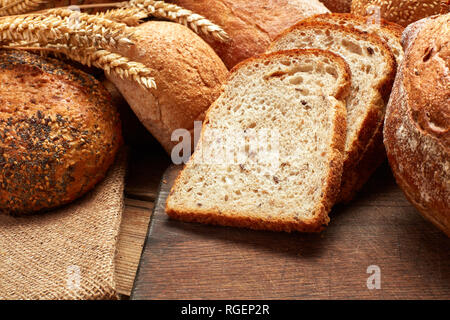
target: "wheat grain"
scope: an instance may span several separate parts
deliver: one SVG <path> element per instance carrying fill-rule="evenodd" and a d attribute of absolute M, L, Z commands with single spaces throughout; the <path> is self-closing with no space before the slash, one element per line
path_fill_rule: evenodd
<path fill-rule="evenodd" d="M 130 0 L 126 5 L 127 7 L 138 8 L 145 11 L 146 14 L 159 18 L 167 19 L 185 25 L 197 33 L 213 37 L 215 39 L 222 42 L 228 41 L 229 37 L 223 29 L 202 16 L 176 5 L 167 3 L 163 1 L 143 0 Z"/>
<path fill-rule="evenodd" d="M 37 8 L 42 4 L 49 2 L 49 0 L 2 0 L 0 10 L 0 16 L 4 16 L 21 14 L 33 11 Z"/>
<path fill-rule="evenodd" d="M 49 9 L 46 14 L 53 15 L 66 19 L 73 25 L 71 27 L 76 29 L 80 27 L 84 27 L 89 31 L 85 34 L 94 35 L 101 41 L 106 41 L 111 43 L 103 43 L 104 46 L 110 46 L 114 47 L 118 44 L 132 44 L 130 40 L 133 36 L 133 32 L 126 24 L 110 20 L 100 16 L 82 13 L 64 8 Z"/>
<path fill-rule="evenodd" d="M 126 26 L 109 20 L 96 17 L 96 19 L 86 18 L 87 14 L 78 14 L 77 19 L 73 19 L 69 16 L 62 17 L 54 14 L 38 15 L 29 15 L 6 17 L 0 18 L 0 42 L 5 43 L 9 43 L 22 40 L 38 42 L 42 44 L 51 43 L 57 43 L 80 47 L 89 47 L 91 46 L 104 49 L 117 47 L 120 44 L 131 44 L 132 42 L 128 37 L 133 35 Z"/>
<path fill-rule="evenodd" d="M 136 26 L 140 24 L 142 19 L 146 18 L 148 16 L 144 12 L 137 8 L 119 8 L 117 9 L 107 10 L 106 12 L 102 12 L 96 13 L 96 16 L 123 23 L 129 26 Z"/>
<path fill-rule="evenodd" d="M 153 71 L 140 62 L 131 61 L 122 55 L 101 49 L 99 50 L 93 47 L 87 48 L 70 47 L 70 46 L 58 44 L 50 44 L 42 45 L 38 43 L 29 43 L 22 41 L 1 47 L 1 48 L 12 49 L 16 49 L 36 51 L 49 51 L 55 54 L 63 54 L 68 58 L 90 67 L 93 66 L 102 69 L 108 74 L 114 73 L 122 79 L 127 79 L 135 81 L 144 88 L 149 89 L 156 89 L 156 84 L 154 79 L 152 76 Z"/>

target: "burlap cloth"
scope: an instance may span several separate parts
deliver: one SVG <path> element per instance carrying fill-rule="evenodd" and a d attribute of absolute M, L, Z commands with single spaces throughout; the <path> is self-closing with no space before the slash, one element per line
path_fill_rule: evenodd
<path fill-rule="evenodd" d="M 126 161 L 124 152 L 122 152 L 104 180 L 92 191 L 77 201 L 60 209 L 44 214 L 18 218 L 0 215 L 0 299 L 113 299 L 117 297 L 114 275 L 114 260 L 123 207 L 123 192 Z"/>

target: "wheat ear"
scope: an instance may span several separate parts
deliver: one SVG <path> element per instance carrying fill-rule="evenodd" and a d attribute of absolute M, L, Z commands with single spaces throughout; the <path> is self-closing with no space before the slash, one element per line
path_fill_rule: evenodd
<path fill-rule="evenodd" d="M 54 54 L 64 54 L 68 58 L 90 67 L 93 66 L 102 69 L 108 74 L 116 74 L 122 79 L 128 79 L 133 80 L 146 89 L 156 88 L 156 84 L 154 79 L 152 76 L 152 70 L 147 67 L 142 63 L 131 61 L 127 58 L 119 54 L 111 52 L 107 50 L 92 48 L 80 48 L 57 44 L 51 44 L 41 45 L 38 43 L 25 43 L 24 41 L 1 47 L 8 49 L 17 49 L 37 51 L 48 51 Z"/>
<path fill-rule="evenodd" d="M 38 42 L 44 44 L 51 42 L 80 47 L 90 47 L 113 48 L 120 44 L 131 44 L 132 42 L 129 37 L 133 35 L 123 23 L 116 27 L 115 22 L 106 19 L 96 18 L 102 20 L 103 25 L 98 23 L 90 23 L 90 17 L 86 18 L 87 14 L 77 13 L 76 18 L 72 20 L 71 16 L 63 17 L 52 14 L 44 15 L 31 15 L 4 17 L 0 18 L 0 42 L 7 43 L 16 42 L 22 40 Z"/>
<path fill-rule="evenodd" d="M 118 22 L 123 23 L 129 26 L 136 26 L 140 24 L 142 19 L 146 18 L 148 16 L 144 12 L 137 8 L 119 8 L 117 9 L 113 9 L 102 12 L 96 13 L 96 16 Z"/>
<path fill-rule="evenodd" d="M 176 5 L 167 3 L 163 1 L 143 0 L 130 0 L 126 6 L 133 8 L 138 8 L 145 11 L 149 15 L 154 17 L 167 19 L 187 26 L 198 34 L 203 34 L 211 37 L 219 41 L 224 42 L 228 40 L 229 38 L 227 34 L 223 29 L 202 16 Z"/>
<path fill-rule="evenodd" d="M 0 12 L 0 16 L 16 15 L 25 13 L 33 11 L 39 7 L 42 4 L 49 2 L 49 0 L 3 0 L 1 3 Z"/>

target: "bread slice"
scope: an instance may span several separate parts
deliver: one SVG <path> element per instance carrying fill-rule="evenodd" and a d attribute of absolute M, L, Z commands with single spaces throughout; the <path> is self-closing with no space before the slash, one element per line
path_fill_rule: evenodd
<path fill-rule="evenodd" d="M 384 40 L 391 50 L 395 57 L 397 65 L 399 65 L 402 59 L 404 54 L 401 42 L 402 35 L 404 28 L 399 25 L 380 18 L 377 20 L 370 16 L 365 17 L 347 13 L 331 13 L 327 14 L 321 14 L 302 20 L 304 22 L 320 21 L 355 29 L 362 32 L 365 32 L 377 35 L 383 40 Z"/>
<path fill-rule="evenodd" d="M 316 48 L 331 51 L 342 56 L 348 62 L 352 75 L 352 81 L 351 92 L 347 100 L 347 133 L 345 150 L 344 167 L 341 190 L 338 201 L 350 201 L 357 189 L 362 185 L 361 176 L 366 179 L 376 167 L 366 167 L 366 163 L 359 164 L 368 146 L 378 149 L 378 144 L 382 145 L 382 141 L 376 137 L 381 134 L 380 128 L 384 120 L 385 106 L 388 100 L 396 69 L 395 59 L 389 48 L 378 36 L 361 32 L 357 30 L 324 22 L 308 21 L 303 21 L 283 32 L 271 45 L 268 52 L 300 48 Z M 368 172 L 360 175 L 359 165 L 363 165 Z M 374 139 L 378 139 L 377 145 L 373 146 Z M 384 154 L 378 157 L 383 160 Z"/>
<path fill-rule="evenodd" d="M 342 171 L 346 126 L 345 99 L 350 89 L 350 75 L 348 67 L 342 58 L 330 52 L 318 50 L 292 50 L 253 57 L 234 67 L 220 96 L 207 112 L 200 139 L 195 152 L 178 177 L 167 200 L 166 211 L 169 216 L 180 220 L 279 231 L 293 231 L 318 232 L 329 222 L 328 213 L 338 193 Z"/>

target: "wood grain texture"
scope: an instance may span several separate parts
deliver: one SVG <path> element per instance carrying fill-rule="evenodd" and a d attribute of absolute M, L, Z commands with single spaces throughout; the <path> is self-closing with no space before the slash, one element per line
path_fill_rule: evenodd
<path fill-rule="evenodd" d="M 133 285 L 139 261 L 146 236 L 153 206 L 152 202 L 129 199 L 125 199 L 125 204 L 119 236 L 115 261 L 115 271 L 117 291 L 123 295 L 129 296 Z"/>
<path fill-rule="evenodd" d="M 335 207 L 331 213 L 331 221 L 329 226 L 322 234 L 278 233 L 201 225 L 170 220 L 164 212 L 165 201 L 171 186 L 180 168 L 173 166 L 166 171 L 156 203 L 151 225 L 131 299 L 430 299 L 450 299 L 450 239 L 421 217 L 419 213 L 411 206 L 395 183 L 388 166 L 384 164 L 352 203 Z M 381 290 L 371 290 L 367 289 L 367 267 L 375 264 L 381 268 Z"/>
<path fill-rule="evenodd" d="M 115 273 L 117 290 L 125 299 L 129 296 L 132 288 L 147 232 L 151 214 L 153 208 L 158 186 L 162 176 L 169 163 L 168 157 L 162 149 L 154 146 L 150 147 L 144 144 L 139 147 L 130 148 L 128 166 L 125 189 L 125 203 L 121 226 L 118 241 L 116 259 L 115 257 L 116 268 Z"/>

